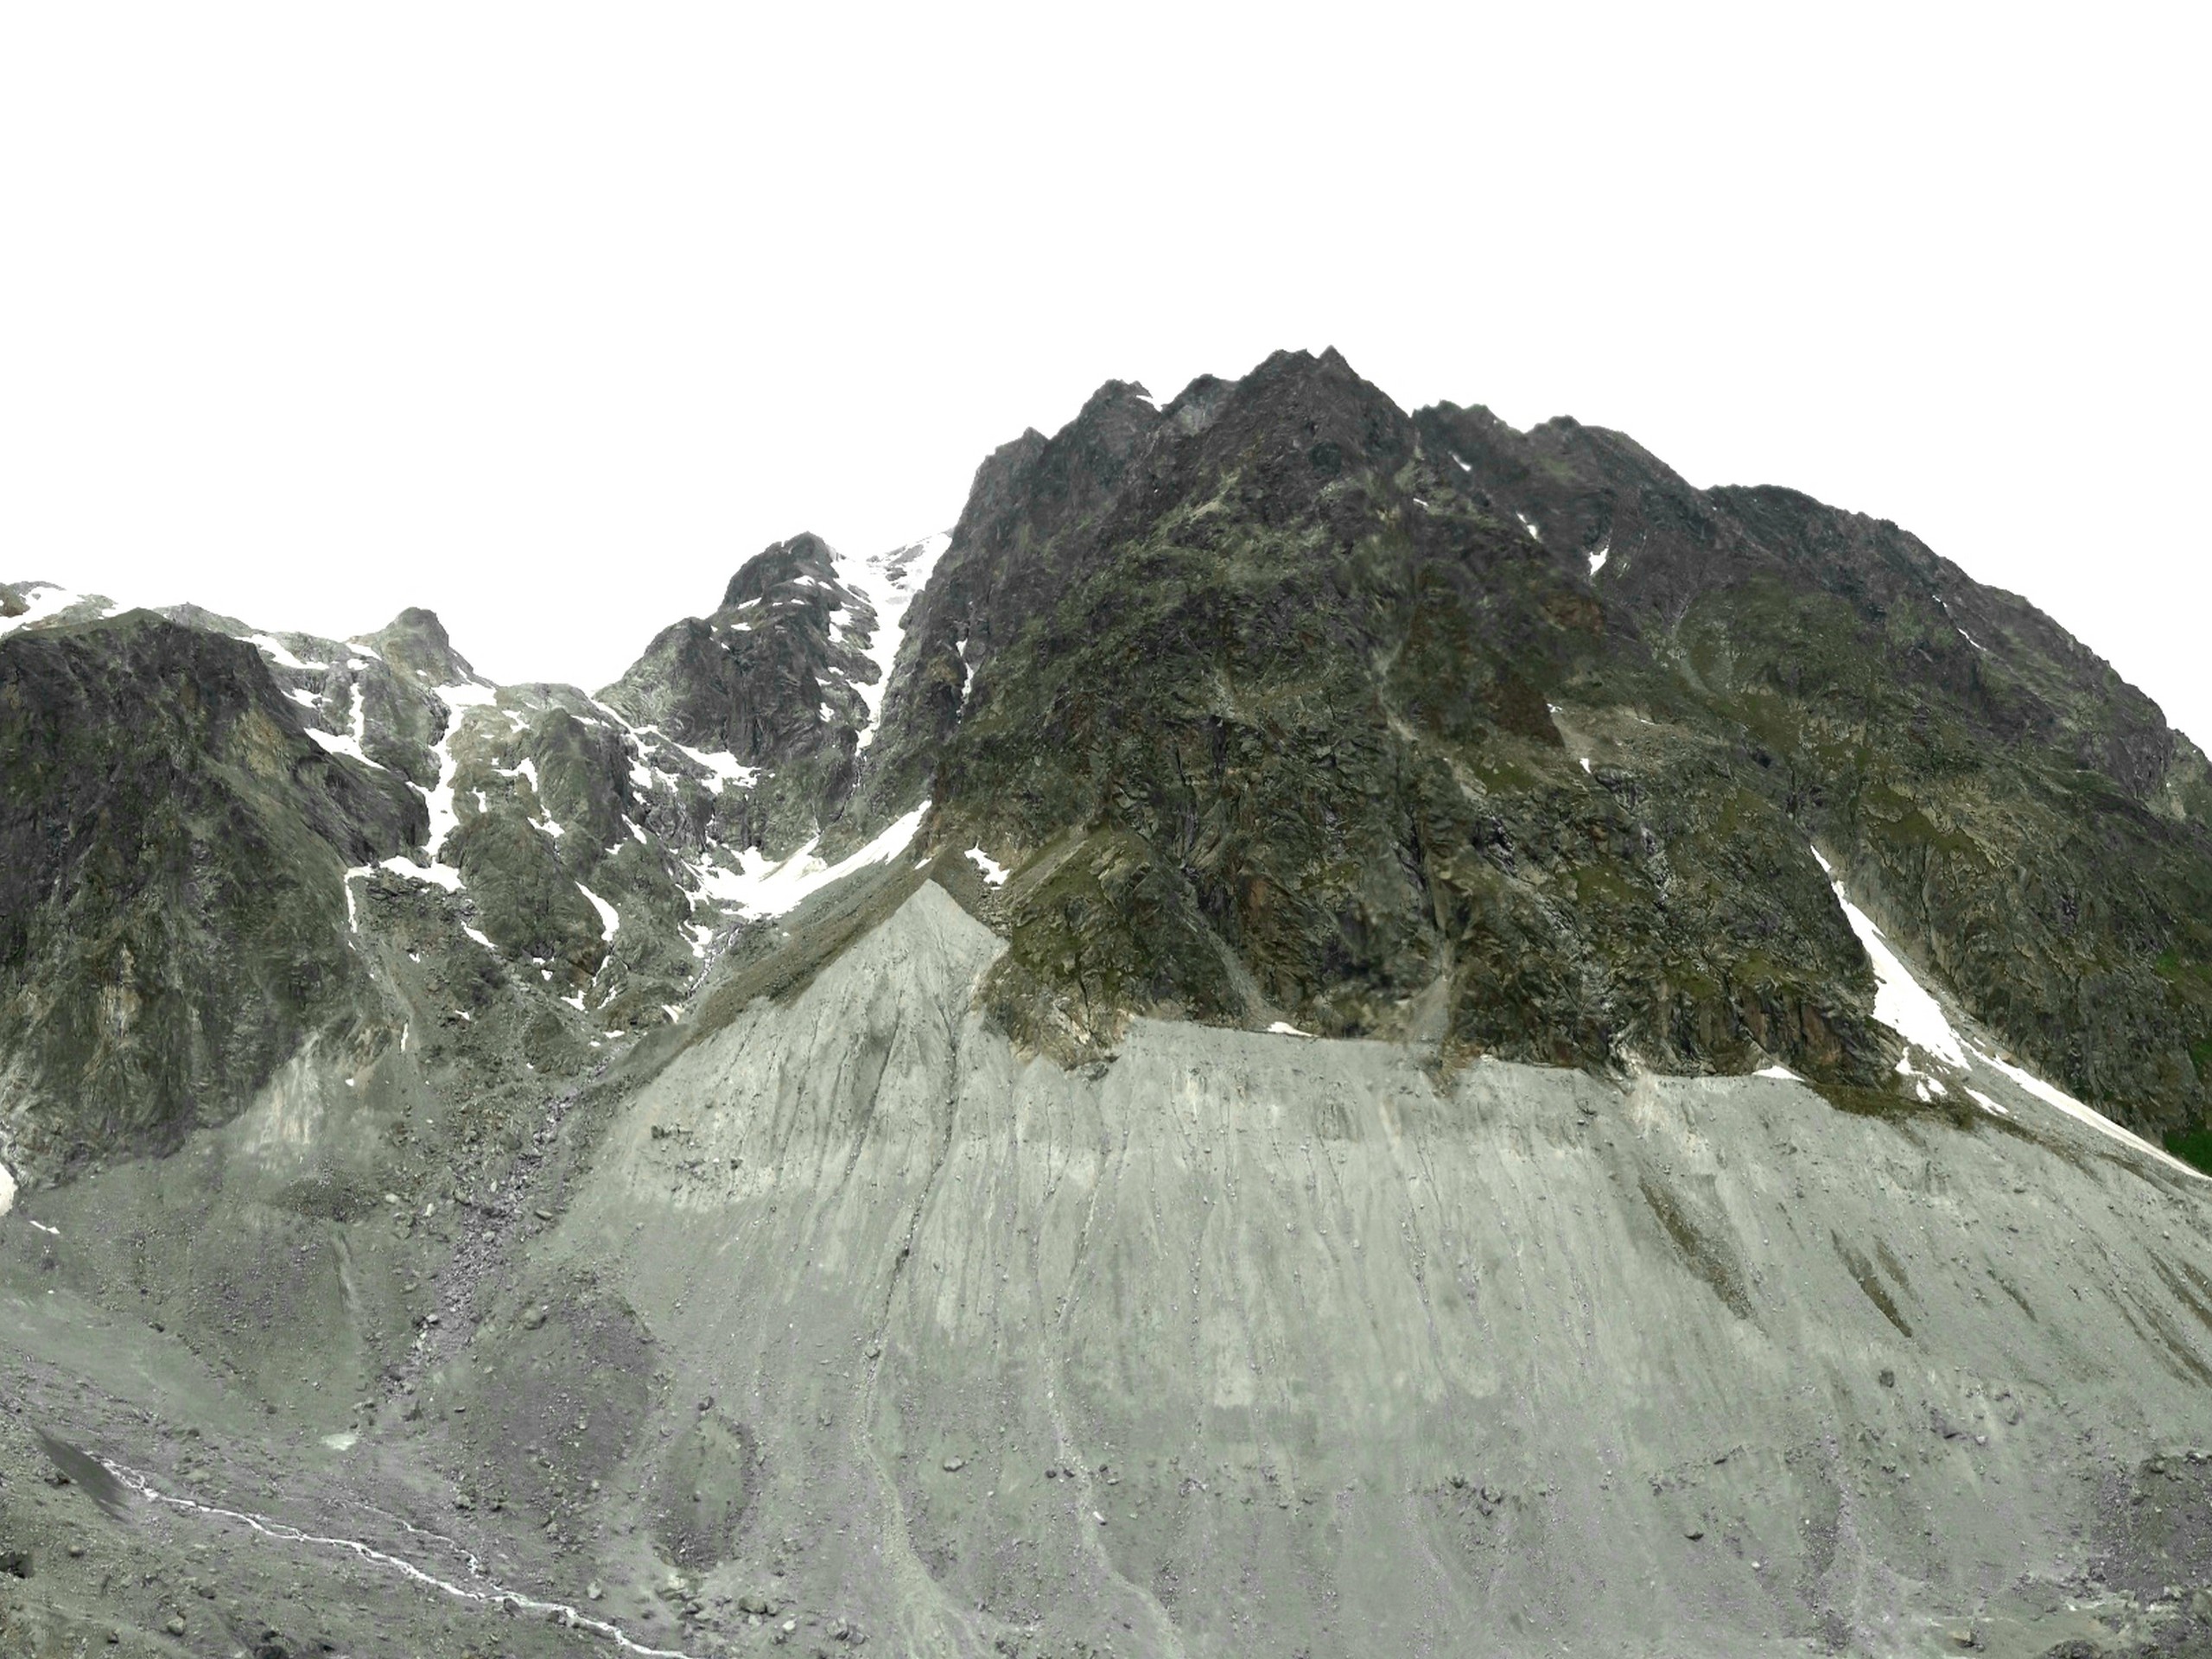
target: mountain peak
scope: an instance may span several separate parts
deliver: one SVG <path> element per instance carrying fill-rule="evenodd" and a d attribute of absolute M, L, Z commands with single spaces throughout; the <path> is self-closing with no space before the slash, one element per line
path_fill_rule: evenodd
<path fill-rule="evenodd" d="M 734 609 L 803 577 L 825 584 L 835 581 L 836 550 L 822 537 L 811 531 L 803 531 L 791 538 L 771 544 L 742 563 L 726 587 L 720 609 Z"/>
<path fill-rule="evenodd" d="M 445 626 L 435 613 L 427 608 L 411 607 L 401 611 L 391 622 L 373 632 L 355 636 L 351 643 L 365 644 L 373 648 L 396 674 L 404 675 L 427 687 L 467 683 L 477 678 L 472 666 L 454 651 Z"/>

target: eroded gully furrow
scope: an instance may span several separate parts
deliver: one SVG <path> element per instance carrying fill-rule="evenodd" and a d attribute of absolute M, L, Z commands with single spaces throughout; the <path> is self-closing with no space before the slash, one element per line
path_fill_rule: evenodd
<path fill-rule="evenodd" d="M 945 1017 L 948 1077 L 944 1131 L 936 1140 L 930 1166 L 910 1215 L 901 1247 L 891 1267 L 876 1324 L 855 1433 L 857 1446 L 876 1478 L 885 1498 L 885 1560 L 899 1590 L 899 1620 L 909 1649 L 921 1653 L 956 1655 L 983 1647 L 976 1622 L 954 1604 L 920 1562 L 912 1543 L 903 1499 L 895 1476 L 875 1444 L 873 1427 L 881 1372 L 888 1349 L 889 1327 L 906 1267 L 920 1239 L 924 1219 L 950 1155 L 957 1119 L 962 1076 L 962 1024 L 967 1011 L 963 1003 L 940 1011 Z"/>
<path fill-rule="evenodd" d="M 505 1588 L 489 1578 L 478 1558 L 463 1549 L 470 1573 L 484 1587 L 472 1588 L 444 1580 L 403 1558 L 358 1540 L 316 1534 L 257 1515 L 205 1503 L 161 1491 L 142 1472 L 103 1458 L 100 1462 L 124 1487 L 149 1502 L 242 1526 L 272 1540 L 354 1554 L 360 1560 L 391 1570 L 410 1580 L 460 1600 L 490 1607 L 557 1617 L 567 1628 L 600 1636 L 624 1651 L 647 1659 L 695 1659 L 682 1650 L 654 1647 L 638 1642 L 620 1626 L 565 1604 L 547 1601 Z"/>

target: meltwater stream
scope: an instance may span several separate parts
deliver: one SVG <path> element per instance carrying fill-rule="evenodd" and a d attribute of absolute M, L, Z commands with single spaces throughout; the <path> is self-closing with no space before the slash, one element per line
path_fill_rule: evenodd
<path fill-rule="evenodd" d="M 273 1540 L 354 1553 L 360 1559 L 391 1569 L 419 1584 L 460 1600 L 559 1618 L 566 1626 L 603 1637 L 626 1652 L 654 1659 L 694 1659 L 681 1649 L 657 1648 L 637 1641 L 618 1625 L 567 1605 L 543 1600 L 502 1587 L 488 1577 L 478 1558 L 449 1540 L 429 1533 L 420 1534 L 458 1551 L 467 1560 L 469 1575 L 484 1587 L 472 1588 L 442 1579 L 404 1559 L 357 1540 L 315 1534 L 256 1515 L 208 1504 L 160 1491 L 143 1472 L 101 1458 L 95 1462 L 125 1489 L 150 1502 L 238 1523 Z M 421 1532 L 403 1521 L 397 1523 L 410 1532 Z"/>

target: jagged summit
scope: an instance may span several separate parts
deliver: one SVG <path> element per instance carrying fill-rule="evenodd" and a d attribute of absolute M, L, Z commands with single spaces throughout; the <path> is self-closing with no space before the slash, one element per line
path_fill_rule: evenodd
<path fill-rule="evenodd" d="M 348 643 L 372 647 L 393 671 L 428 687 L 476 683 L 479 679 L 470 664 L 454 651 L 443 624 L 432 610 L 409 607 L 380 630 L 355 637 Z"/>

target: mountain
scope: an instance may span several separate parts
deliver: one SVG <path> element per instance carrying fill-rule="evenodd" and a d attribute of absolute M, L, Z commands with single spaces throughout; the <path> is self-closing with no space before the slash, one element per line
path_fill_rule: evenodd
<path fill-rule="evenodd" d="M 2212 1643 L 2212 1456 L 2201 1440 L 2212 1315 L 2212 769 L 2149 701 L 2024 600 L 1979 584 L 1902 530 L 1777 488 L 1696 490 L 1624 435 L 1559 419 L 1521 434 L 1478 407 L 1403 411 L 1332 351 L 1154 397 L 1110 381 L 1055 435 L 1028 432 L 986 459 L 950 532 L 856 558 L 807 533 L 766 549 L 601 690 L 481 677 L 426 609 L 344 641 L 20 582 L 0 586 L 0 1560 L 21 1581 L 0 1611 L 10 1651 L 424 1651 L 732 1653 L 882 1642 L 937 1654 L 2193 1652 Z"/>

